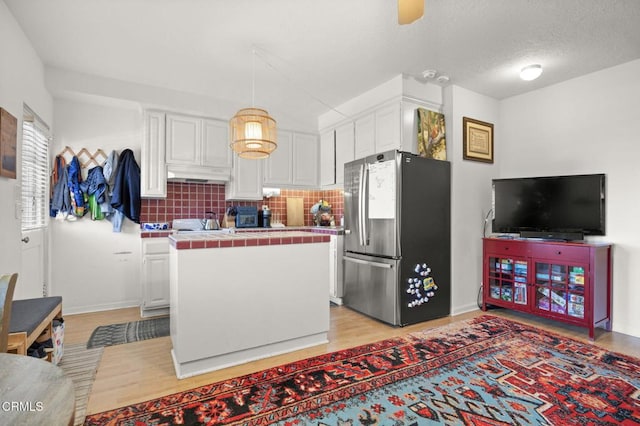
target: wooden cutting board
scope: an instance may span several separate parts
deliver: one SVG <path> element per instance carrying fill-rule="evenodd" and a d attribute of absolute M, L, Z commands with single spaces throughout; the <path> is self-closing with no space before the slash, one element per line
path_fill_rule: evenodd
<path fill-rule="evenodd" d="M 287 197 L 287 217 L 286 226 L 304 226 L 304 218 L 303 201 L 303 197 Z"/>

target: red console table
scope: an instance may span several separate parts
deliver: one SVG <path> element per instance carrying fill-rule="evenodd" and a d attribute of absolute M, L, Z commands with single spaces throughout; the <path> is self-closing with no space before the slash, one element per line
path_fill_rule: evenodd
<path fill-rule="evenodd" d="M 520 311 L 588 328 L 590 340 L 594 338 L 594 328 L 601 326 L 607 330 L 611 331 L 611 245 L 603 243 L 565 242 L 556 242 L 522 239 L 483 238 L 483 297 L 482 310 L 486 310 L 488 304 Z"/>

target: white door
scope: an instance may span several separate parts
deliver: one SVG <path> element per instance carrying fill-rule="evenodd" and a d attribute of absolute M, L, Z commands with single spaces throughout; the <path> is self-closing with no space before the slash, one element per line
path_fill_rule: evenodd
<path fill-rule="evenodd" d="M 22 265 L 15 291 L 14 298 L 17 299 L 36 298 L 48 294 L 49 289 L 45 288 L 46 266 L 47 268 L 46 253 L 46 240 L 45 236 L 46 228 L 42 229 L 22 231 Z"/>

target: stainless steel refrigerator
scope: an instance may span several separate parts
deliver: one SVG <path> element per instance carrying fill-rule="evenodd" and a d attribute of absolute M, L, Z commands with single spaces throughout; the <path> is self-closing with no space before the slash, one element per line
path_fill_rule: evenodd
<path fill-rule="evenodd" d="M 423 158 L 413 154 L 397 151 L 388 151 L 345 164 L 344 184 L 345 218 L 344 262 L 344 302 L 348 307 L 390 324 L 402 326 L 449 315 L 451 294 L 450 279 L 450 162 Z"/>

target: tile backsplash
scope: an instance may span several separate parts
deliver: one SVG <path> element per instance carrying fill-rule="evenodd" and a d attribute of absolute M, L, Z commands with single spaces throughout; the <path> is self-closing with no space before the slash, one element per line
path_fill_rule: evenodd
<path fill-rule="evenodd" d="M 304 220 L 306 226 L 313 226 L 313 216 L 310 212 L 311 207 L 320 200 L 327 200 L 331 205 L 336 224 L 338 226 L 344 211 L 343 191 L 338 189 L 326 190 L 300 190 L 282 189 L 280 195 L 276 197 L 265 198 L 261 201 L 225 201 L 225 187 L 221 184 L 207 184 L 167 182 L 167 199 L 143 199 L 141 207 L 141 222 L 171 222 L 175 219 L 194 218 L 204 218 L 207 211 L 214 211 L 221 220 L 227 207 L 234 205 L 253 205 L 260 209 L 262 205 L 268 205 L 272 212 L 272 219 L 276 214 L 282 222 L 286 224 L 286 197 L 303 197 Z"/>

